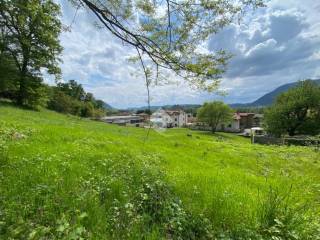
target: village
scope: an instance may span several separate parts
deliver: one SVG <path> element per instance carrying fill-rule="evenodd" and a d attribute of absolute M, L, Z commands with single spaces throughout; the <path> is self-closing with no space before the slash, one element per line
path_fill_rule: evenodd
<path fill-rule="evenodd" d="M 142 113 L 137 113 L 123 112 L 122 115 L 115 115 L 103 117 L 100 120 L 107 123 L 121 125 L 121 126 L 142 127 L 163 128 L 188 128 L 194 130 L 210 130 L 210 127 L 205 123 L 198 120 L 196 116 L 192 113 L 188 113 L 181 109 L 173 110 L 166 110 L 161 108 L 155 111 L 150 115 L 144 112 Z M 248 134 L 248 130 L 255 129 L 262 129 L 263 123 L 263 114 L 243 112 L 234 112 L 231 121 L 227 122 L 219 123 L 217 127 L 217 131 L 223 132 Z"/>
<path fill-rule="evenodd" d="M 137 0 L 0 0 L 0 240 L 320 240 L 320 0 L 171 0 L 161 1 Z"/>

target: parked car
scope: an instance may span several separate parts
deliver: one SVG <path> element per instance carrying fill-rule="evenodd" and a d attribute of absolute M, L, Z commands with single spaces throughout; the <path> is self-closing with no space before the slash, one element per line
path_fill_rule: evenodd
<path fill-rule="evenodd" d="M 239 134 L 246 137 L 247 137 L 259 135 L 264 135 L 266 134 L 263 128 L 259 127 L 255 127 L 248 129 L 244 129 L 243 133 Z"/>

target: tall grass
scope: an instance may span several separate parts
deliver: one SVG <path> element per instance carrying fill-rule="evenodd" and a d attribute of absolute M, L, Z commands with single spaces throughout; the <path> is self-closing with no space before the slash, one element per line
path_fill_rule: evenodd
<path fill-rule="evenodd" d="M 319 152 L 307 147 L 283 147 L 251 145 L 247 140 L 230 134 L 218 134 L 214 135 L 195 132 L 190 133 L 184 129 L 170 130 L 164 133 L 151 132 L 147 142 L 143 145 L 146 133 L 144 129 L 118 127 L 62 115 L 47 111 L 35 112 L 18 109 L 4 105 L 0 110 L 0 239 L 181 239 L 319 239 L 319 169 Z"/>

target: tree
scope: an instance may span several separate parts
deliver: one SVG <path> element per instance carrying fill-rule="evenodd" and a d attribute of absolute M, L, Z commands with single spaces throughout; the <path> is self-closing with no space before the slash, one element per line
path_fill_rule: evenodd
<path fill-rule="evenodd" d="M 224 123 L 230 120 L 231 120 L 233 111 L 230 107 L 222 102 L 218 101 L 213 101 L 215 102 L 207 102 L 201 107 L 198 110 L 197 116 L 198 120 L 207 123 L 211 128 L 213 134 L 216 131 L 218 124 Z"/>
<path fill-rule="evenodd" d="M 106 110 L 104 107 L 105 103 L 101 100 L 96 100 L 92 93 L 86 93 L 81 84 L 78 84 L 75 80 L 71 80 L 65 83 L 62 82 L 58 83 L 56 87 L 51 87 L 50 99 L 48 103 L 48 107 L 53 110 L 64 113 L 67 113 L 84 117 L 91 117 L 98 118 L 106 115 Z"/>
<path fill-rule="evenodd" d="M 310 80 L 306 80 L 300 82 L 297 86 L 278 96 L 274 104 L 265 111 L 265 121 L 268 131 L 273 134 L 279 136 L 286 133 L 290 136 L 293 136 L 297 134 L 318 134 L 320 131 L 320 87 Z"/>
<path fill-rule="evenodd" d="M 14 60 L 10 54 L 6 51 L 7 43 L 4 35 L 5 33 L 4 28 L 0 28 L 0 81 L 0 97 L 8 98 L 10 99 L 14 99 L 16 95 L 17 87 L 17 81 L 18 77 L 16 65 L 15 66 Z"/>
<path fill-rule="evenodd" d="M 48 103 L 48 108 L 55 111 L 67 114 L 80 115 L 81 111 L 81 103 L 58 89 L 55 87 L 53 88 L 52 89 L 52 94 Z"/>
<path fill-rule="evenodd" d="M 79 84 L 74 80 L 70 80 L 66 83 L 60 82 L 57 84 L 57 88 L 61 91 L 65 93 L 67 95 L 77 100 L 82 101 L 86 98 L 86 94 L 81 84 Z"/>
<path fill-rule="evenodd" d="M 61 29 L 61 23 L 59 18 L 60 12 L 60 7 L 52 0 L 17 0 L 13 1 L 9 0 L 2 0 L 0 3 L 0 26 L 5 47 L 4 51 L 10 55 L 14 61 L 19 76 L 18 81 L 16 101 L 20 105 L 29 105 L 35 102 L 27 100 L 42 94 L 40 93 L 42 85 L 39 82 L 41 74 L 41 70 L 44 69 L 50 74 L 54 74 L 59 77 L 60 71 L 58 65 L 59 59 L 58 57 L 62 50 L 58 39 Z"/>
<path fill-rule="evenodd" d="M 13 60 L 11 56 L 4 52 L 1 54 L 0 52 L 0 97 L 11 99 L 15 99 L 17 90 L 18 78 L 19 77 L 17 71 L 16 67 Z"/>
<path fill-rule="evenodd" d="M 166 70 L 172 71 L 189 83 L 197 88 L 211 91 L 217 88 L 222 73 L 224 73 L 227 62 L 231 55 L 227 53 L 223 50 L 215 52 L 207 53 L 199 50 L 199 47 L 211 36 L 235 20 L 239 20 L 245 11 L 250 7 L 254 8 L 263 6 L 263 0 L 241 0 L 237 1 L 229 0 L 208 0 L 204 1 L 188 0 L 170 0 L 162 1 L 140 0 L 131 1 L 127 0 L 115 0 L 111 1 L 91 0 L 71 0 L 78 8 L 83 7 L 92 10 L 101 26 L 105 28 L 122 42 L 136 49 L 138 55 L 131 60 L 140 62 L 145 75 L 145 80 L 147 88 L 153 83 L 157 84 L 161 79 L 161 69 L 167 72 Z"/>

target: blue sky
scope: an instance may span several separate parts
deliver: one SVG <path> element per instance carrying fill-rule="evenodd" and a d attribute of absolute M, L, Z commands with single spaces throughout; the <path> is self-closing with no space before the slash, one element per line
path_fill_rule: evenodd
<path fill-rule="evenodd" d="M 202 103 L 209 100 L 221 99 L 228 103 L 243 102 L 250 102 L 279 86 L 283 84 L 307 78 L 320 78 L 320 1 L 310 0 L 270 0 L 267 4 L 267 8 L 261 9 L 252 14 L 247 15 L 241 24 L 233 24 L 226 28 L 216 35 L 209 38 L 204 47 L 210 50 L 225 49 L 234 54 L 234 58 L 230 62 L 228 69 L 222 80 L 221 88 L 229 93 L 223 97 L 194 90 L 182 82 L 167 85 L 152 87 L 151 92 L 151 105 L 194 103 Z M 134 53 L 133 49 L 124 45 L 104 29 L 95 28 L 94 22 L 95 18 L 91 13 L 84 10 L 79 10 L 73 23 L 70 31 L 63 32 L 61 36 L 61 43 L 64 48 L 61 67 L 64 80 L 74 79 L 83 85 L 85 89 L 114 107 L 122 108 L 140 106 L 145 106 L 147 101 L 146 91 L 143 78 L 139 70 L 140 66 L 129 63 L 127 59 Z M 63 25 L 70 25 L 75 14 L 75 8 L 66 0 L 60 0 L 63 15 L 62 19 Z M 172 75 L 170 80 L 176 80 Z"/>

